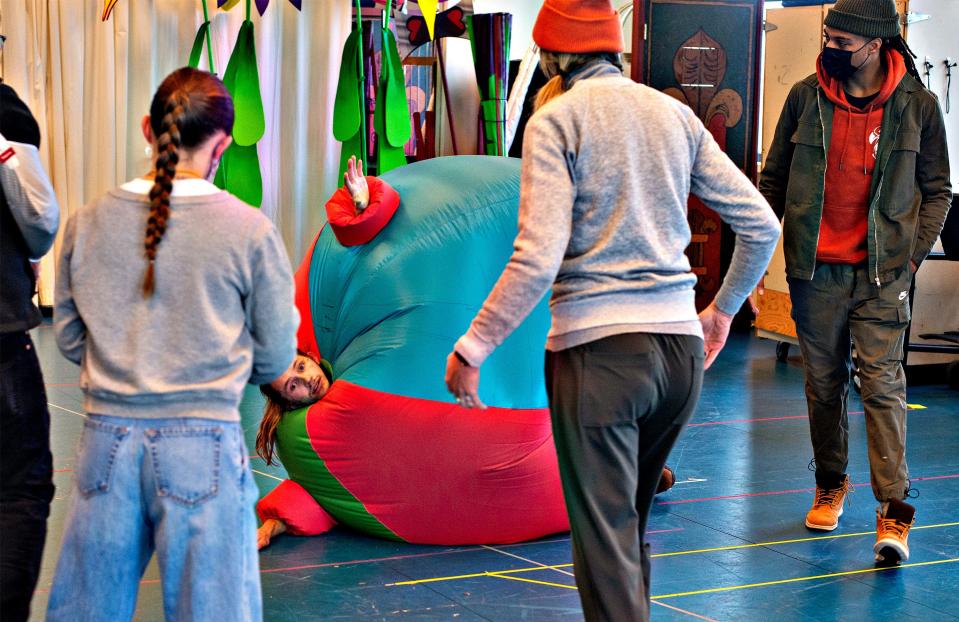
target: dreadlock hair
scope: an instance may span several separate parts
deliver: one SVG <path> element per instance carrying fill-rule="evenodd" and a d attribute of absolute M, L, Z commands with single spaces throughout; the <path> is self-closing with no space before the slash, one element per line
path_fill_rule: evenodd
<path fill-rule="evenodd" d="M 921 83 L 923 83 L 922 77 L 915 64 L 914 59 L 918 57 L 910 48 L 901 34 L 883 41 L 883 49 L 890 49 L 899 52 L 903 59 L 908 73 Z"/>
<path fill-rule="evenodd" d="M 189 151 L 201 144 L 219 130 L 231 135 L 234 119 L 234 109 L 232 99 L 221 81 L 210 73 L 187 67 L 175 71 L 164 79 L 153 98 L 150 109 L 150 123 L 156 142 L 157 156 L 154 183 L 149 194 L 150 208 L 144 241 L 145 255 L 148 262 L 142 290 L 145 297 L 151 297 L 155 288 L 154 266 L 158 247 L 165 233 L 170 213 L 170 198 L 181 150 Z"/>
<path fill-rule="evenodd" d="M 566 92 L 569 88 L 568 80 L 569 76 L 587 65 L 600 61 L 607 61 L 622 70 L 622 62 L 620 54 L 608 52 L 594 53 L 565 53 L 541 50 L 540 65 L 549 80 L 537 93 L 534 105 L 534 111 L 539 109 L 548 102 Z"/>

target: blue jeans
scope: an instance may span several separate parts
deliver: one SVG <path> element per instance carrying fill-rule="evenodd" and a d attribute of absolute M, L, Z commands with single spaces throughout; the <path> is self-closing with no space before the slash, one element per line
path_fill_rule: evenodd
<path fill-rule="evenodd" d="M 262 618 L 254 506 L 257 495 L 240 424 L 204 419 L 139 419 L 92 415 L 86 421 L 77 459 L 76 481 L 49 603 L 47 621 L 131 620 L 133 616 L 140 579 L 155 549 L 159 566 L 166 620 L 258 621 Z"/>

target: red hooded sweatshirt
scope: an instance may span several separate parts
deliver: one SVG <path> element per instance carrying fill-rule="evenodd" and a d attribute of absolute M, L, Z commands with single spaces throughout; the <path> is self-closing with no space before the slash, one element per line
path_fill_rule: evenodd
<path fill-rule="evenodd" d="M 857 264 L 867 259 L 867 223 L 870 188 L 877 155 L 884 106 L 907 71 L 902 57 L 897 51 L 887 50 L 885 56 L 886 75 L 878 95 L 864 110 L 849 104 L 841 82 L 827 75 L 817 60 L 817 76 L 825 94 L 835 105 L 825 179 L 823 209 L 816 260 L 826 263 Z"/>

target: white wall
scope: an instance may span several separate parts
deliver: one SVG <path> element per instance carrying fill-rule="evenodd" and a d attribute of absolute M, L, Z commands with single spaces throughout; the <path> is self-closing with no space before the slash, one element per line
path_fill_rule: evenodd
<path fill-rule="evenodd" d="M 916 63 L 923 74 L 922 63 L 927 54 L 935 66 L 931 75 L 931 89 L 940 99 L 942 105 L 945 101 L 945 69 L 941 62 L 949 55 L 955 62 L 959 54 L 959 36 L 955 33 L 959 21 L 959 0 L 911 0 L 909 6 L 911 12 L 931 15 L 931 19 L 910 24 L 907 34 L 908 44 L 918 56 Z M 958 262 L 926 261 L 916 276 L 916 294 L 913 309 L 912 343 L 925 343 L 917 336 L 921 333 L 959 329 L 959 267 Z M 949 146 L 953 191 L 959 192 L 959 97 L 959 67 L 953 69 L 952 100 L 951 112 L 944 115 Z M 910 354 L 910 364 L 921 364 L 955 360 L 956 356 L 921 354 Z M 941 340 L 927 342 L 945 344 Z"/>
<path fill-rule="evenodd" d="M 956 31 L 959 21 L 959 0 L 911 0 L 909 7 L 911 12 L 931 15 L 931 19 L 911 24 L 908 29 L 907 39 L 909 45 L 918 56 L 915 62 L 921 73 L 923 73 L 922 62 L 927 55 L 934 66 L 931 76 L 931 90 L 939 97 L 941 105 L 944 105 L 946 81 L 943 60 L 947 57 L 952 58 L 953 62 L 959 62 L 959 36 Z M 959 175 L 959 66 L 953 70 L 951 113 L 944 115 L 949 144 L 950 162 L 955 192 Z"/>

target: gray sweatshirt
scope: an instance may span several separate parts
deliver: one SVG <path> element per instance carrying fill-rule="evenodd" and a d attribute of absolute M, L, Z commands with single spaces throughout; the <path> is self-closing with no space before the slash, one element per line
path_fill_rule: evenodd
<path fill-rule="evenodd" d="M 72 215 L 67 223 L 58 263 L 54 324 L 58 346 L 66 358 L 81 365 L 80 382 L 88 412 L 106 415 L 149 418 L 194 417 L 232 421 L 239 420 L 238 406 L 245 384 L 272 382 L 294 359 L 298 314 L 293 305 L 293 282 L 288 258 L 273 224 L 258 210 L 200 180 L 175 181 L 168 227 L 156 254 L 154 295 L 147 299 L 141 294 L 146 262 L 144 255 L 144 235 L 149 207 L 145 195 L 122 188 L 111 191 Z M 186 189 L 200 190 L 191 195 Z"/>
<path fill-rule="evenodd" d="M 732 263 L 714 302 L 722 312 L 736 313 L 767 267 L 780 233 L 779 222 L 759 192 L 723 152 L 689 107 L 662 93 L 629 80 L 610 64 L 600 63 L 583 70 L 568 92 L 546 104 L 528 123 L 524 140 L 518 236 L 508 265 L 465 335 L 458 340 L 455 349 L 473 365 L 479 365 L 517 327 L 552 285 L 551 307 L 552 323 L 546 346 L 556 351 L 612 334 L 638 331 L 702 335 L 693 299 L 696 280 L 684 251 L 692 239 L 687 220 L 687 198 L 692 191 L 729 223 L 737 235 Z"/>

